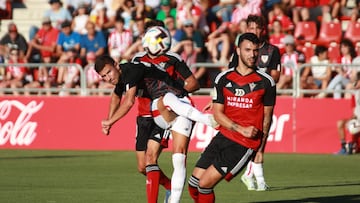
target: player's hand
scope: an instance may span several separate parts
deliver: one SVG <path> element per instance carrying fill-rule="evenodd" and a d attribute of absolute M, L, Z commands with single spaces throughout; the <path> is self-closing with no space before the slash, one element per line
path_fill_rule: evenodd
<path fill-rule="evenodd" d="M 101 124 L 102 126 L 102 130 L 103 134 L 108 135 L 109 135 L 110 132 L 111 124 L 108 120 L 102 120 Z"/>
<path fill-rule="evenodd" d="M 258 133 L 258 129 L 256 127 L 252 126 L 246 126 L 248 127 L 244 127 L 239 130 L 240 132 L 238 133 L 240 133 L 246 137 L 250 138 L 254 138 L 257 134 Z"/>

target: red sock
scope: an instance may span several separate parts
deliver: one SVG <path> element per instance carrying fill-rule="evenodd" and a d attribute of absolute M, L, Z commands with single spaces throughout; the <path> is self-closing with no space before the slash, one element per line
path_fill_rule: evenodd
<path fill-rule="evenodd" d="M 160 179 L 159 184 L 165 186 L 163 187 L 167 190 L 171 190 L 171 180 L 164 174 L 162 170 L 160 170 Z"/>
<path fill-rule="evenodd" d="M 213 191 L 211 193 L 207 194 L 199 193 L 198 203 L 214 203 L 215 201 L 215 195 Z"/>
<path fill-rule="evenodd" d="M 188 185 L 188 190 L 191 197 L 194 201 L 196 203 L 198 203 L 198 199 L 199 193 L 197 188 L 190 185 Z"/>
<path fill-rule="evenodd" d="M 146 173 L 146 188 L 148 203 L 156 203 L 158 198 L 159 189 L 160 171 L 158 170 L 153 170 L 155 171 L 150 171 Z"/>

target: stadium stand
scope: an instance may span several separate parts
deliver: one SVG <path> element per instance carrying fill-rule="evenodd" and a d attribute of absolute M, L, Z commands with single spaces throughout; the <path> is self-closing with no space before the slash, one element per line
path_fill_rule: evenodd
<path fill-rule="evenodd" d="M 313 21 L 300 21 L 302 22 L 298 22 L 295 27 L 294 36 L 297 42 L 297 44 L 304 44 L 307 42 L 311 42 L 317 38 L 318 31 L 317 30 L 316 23 Z"/>

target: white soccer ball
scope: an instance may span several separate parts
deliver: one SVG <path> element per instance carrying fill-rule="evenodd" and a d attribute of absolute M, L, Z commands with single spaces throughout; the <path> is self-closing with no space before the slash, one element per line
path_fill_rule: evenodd
<path fill-rule="evenodd" d="M 171 37 L 167 29 L 164 28 L 159 26 L 156 26 L 152 27 L 147 31 L 142 39 L 142 45 L 146 51 L 147 52 L 152 55 L 155 56 L 161 55 L 169 50 L 171 46 Z"/>
<path fill-rule="evenodd" d="M 352 119 L 348 121 L 347 125 L 348 131 L 352 134 L 356 134 L 360 132 L 360 124 L 359 120 L 355 119 Z"/>

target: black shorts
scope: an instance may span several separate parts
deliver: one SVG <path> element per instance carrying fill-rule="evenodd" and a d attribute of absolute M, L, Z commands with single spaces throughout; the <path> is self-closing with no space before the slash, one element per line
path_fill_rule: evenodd
<path fill-rule="evenodd" d="M 136 151 L 145 151 L 147 148 L 147 143 L 149 139 L 153 140 L 159 143 L 161 143 L 163 137 L 168 139 L 168 135 L 169 131 L 166 131 L 155 124 L 154 119 L 151 117 L 146 117 L 138 116 L 137 119 L 136 141 Z"/>
<path fill-rule="evenodd" d="M 247 164 L 251 160 L 255 154 L 254 150 L 243 146 L 225 137 L 219 132 L 212 140 L 203 153 L 202 153 L 200 158 L 196 164 L 196 167 L 206 169 L 210 166 L 213 165 L 224 178 L 229 181 L 239 173 Z"/>

